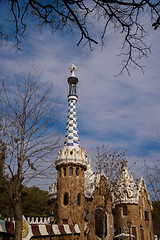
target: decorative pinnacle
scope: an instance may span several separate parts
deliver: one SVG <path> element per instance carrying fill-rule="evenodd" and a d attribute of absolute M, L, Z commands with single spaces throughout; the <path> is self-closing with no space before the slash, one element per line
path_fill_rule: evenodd
<path fill-rule="evenodd" d="M 127 161 L 124 160 L 120 163 L 122 163 L 122 167 L 127 167 Z"/>
<path fill-rule="evenodd" d="M 73 63 L 72 65 L 73 66 L 69 68 L 71 73 L 71 76 L 74 77 L 75 77 L 75 71 L 77 71 L 76 67 Z"/>

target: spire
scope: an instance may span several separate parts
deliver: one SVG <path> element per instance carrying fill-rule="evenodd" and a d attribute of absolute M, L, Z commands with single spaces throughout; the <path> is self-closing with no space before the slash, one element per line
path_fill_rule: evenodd
<path fill-rule="evenodd" d="M 128 204 L 132 203 L 133 204 L 138 204 L 139 200 L 139 191 L 137 183 L 134 180 L 133 175 L 130 176 L 127 166 L 127 162 L 124 160 L 120 163 L 122 163 L 122 167 L 118 177 L 117 180 L 114 192 L 113 198 L 116 205 L 121 203 Z"/>
<path fill-rule="evenodd" d="M 72 63 L 71 73 L 72 75 L 68 79 L 69 88 L 68 103 L 68 115 L 66 131 L 65 140 L 64 145 L 68 147 L 74 147 L 79 149 L 79 139 L 78 135 L 77 118 L 77 108 L 76 104 L 77 104 L 78 97 L 76 94 L 76 87 L 78 82 L 78 78 L 76 78 L 74 72 L 77 71 L 76 66 L 75 67 Z"/>
<path fill-rule="evenodd" d="M 121 163 L 122 163 L 122 168 L 127 167 L 127 163 L 124 159 Z"/>
<path fill-rule="evenodd" d="M 77 122 L 77 102 L 78 98 L 76 88 L 78 82 L 78 78 L 75 77 L 75 71 L 77 71 L 76 67 L 72 64 L 72 66 L 70 69 L 71 75 L 72 76 L 68 78 L 69 91 L 68 100 L 68 115 L 66 131 L 65 137 L 64 146 L 58 153 L 58 157 L 55 163 L 57 170 L 60 166 L 64 165 L 71 164 L 81 165 L 86 171 L 87 165 L 87 159 L 86 150 L 84 149 L 80 149 Z"/>

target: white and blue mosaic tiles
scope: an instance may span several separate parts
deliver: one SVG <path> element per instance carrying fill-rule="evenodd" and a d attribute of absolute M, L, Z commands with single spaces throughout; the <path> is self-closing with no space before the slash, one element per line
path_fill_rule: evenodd
<path fill-rule="evenodd" d="M 77 108 L 76 103 L 77 105 L 77 99 L 78 99 L 76 95 L 69 95 L 68 98 L 68 115 L 66 131 L 65 140 L 64 144 L 65 146 L 69 146 L 78 147 L 79 149 L 79 138 L 78 134 L 77 119 Z"/>

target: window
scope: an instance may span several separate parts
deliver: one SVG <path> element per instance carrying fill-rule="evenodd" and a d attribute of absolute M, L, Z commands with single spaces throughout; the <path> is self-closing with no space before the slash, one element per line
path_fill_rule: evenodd
<path fill-rule="evenodd" d="M 68 205 L 68 193 L 65 193 L 64 196 L 64 204 L 65 206 Z"/>
<path fill-rule="evenodd" d="M 123 208 L 123 216 L 127 216 L 128 214 L 128 210 L 127 205 L 124 205 Z"/>
<path fill-rule="evenodd" d="M 106 213 L 101 209 L 99 208 L 95 210 L 95 234 L 100 238 L 106 237 L 107 235 L 107 217 Z"/>
<path fill-rule="evenodd" d="M 87 210 L 85 210 L 85 221 L 88 221 L 89 219 L 89 211 Z"/>
<path fill-rule="evenodd" d="M 80 192 L 77 196 L 77 203 L 80 207 L 81 201 L 81 197 Z"/>
<path fill-rule="evenodd" d="M 76 175 L 79 176 L 79 167 L 77 167 L 76 170 Z"/>
<path fill-rule="evenodd" d="M 150 230 L 150 240 L 152 240 L 152 232 Z"/>
<path fill-rule="evenodd" d="M 142 225 L 140 225 L 140 230 L 141 236 L 141 240 L 144 240 L 144 231 Z"/>
<path fill-rule="evenodd" d="M 70 167 L 69 170 L 69 175 L 72 176 L 73 174 L 73 167 Z"/>
<path fill-rule="evenodd" d="M 62 169 L 64 170 L 64 176 L 66 176 L 66 168 Z"/>
<path fill-rule="evenodd" d="M 132 235 L 136 236 L 132 239 L 137 240 L 137 230 L 135 226 L 133 226 L 132 229 Z"/>
<path fill-rule="evenodd" d="M 139 207 L 139 217 L 142 218 L 142 209 L 143 208 Z"/>
<path fill-rule="evenodd" d="M 149 222 L 149 211 L 147 209 L 145 212 L 144 210 L 145 220 L 145 221 Z"/>
<path fill-rule="evenodd" d="M 68 224 L 68 219 L 62 219 L 62 224 Z"/>
<path fill-rule="evenodd" d="M 70 151 L 70 154 L 73 155 L 73 151 Z"/>
<path fill-rule="evenodd" d="M 98 191 L 99 195 L 102 195 L 102 187 L 99 187 Z"/>

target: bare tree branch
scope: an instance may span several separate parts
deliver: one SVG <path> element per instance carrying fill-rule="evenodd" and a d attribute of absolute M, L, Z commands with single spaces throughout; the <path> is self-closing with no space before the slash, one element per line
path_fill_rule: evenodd
<path fill-rule="evenodd" d="M 146 16 L 151 20 L 151 24 L 155 30 L 159 28 L 160 24 L 160 1 L 142 0 L 141 1 L 135 0 L 92 0 L 88 1 L 84 0 L 62 0 L 42 2 L 35 0 L 9 0 L 8 5 L 10 8 L 10 13 L 14 19 L 15 30 L 13 34 L 15 38 L 17 51 L 21 49 L 21 39 L 27 31 L 28 24 L 27 19 L 32 17 L 38 25 L 41 30 L 46 26 L 50 27 L 53 33 L 59 30 L 63 30 L 65 28 L 69 31 L 79 30 L 80 38 L 77 45 L 84 44 L 88 44 L 92 51 L 92 45 L 97 44 L 100 39 L 102 46 L 105 44 L 105 37 L 108 33 L 107 31 L 110 26 L 121 35 L 124 40 L 121 50 L 122 64 L 121 74 L 125 71 L 130 75 L 130 67 L 139 67 L 143 72 L 143 67 L 140 63 L 141 59 L 148 56 L 151 47 L 146 44 L 146 36 L 147 34 L 141 21 L 142 16 Z M 91 20 L 94 16 L 94 19 L 103 24 L 100 37 L 97 36 L 98 29 L 94 29 L 95 25 Z M 1 41 L 9 36 L 9 32 L 7 35 L 7 29 L 0 25 L 0 35 Z M 96 34 L 96 40 L 92 35 Z"/>
<path fill-rule="evenodd" d="M 55 149 L 59 148 L 60 144 L 60 139 L 56 130 L 55 125 L 58 119 L 56 106 L 50 102 L 50 94 L 53 94 L 51 86 L 48 87 L 44 85 L 39 86 L 38 81 L 38 77 L 30 75 L 25 79 L 19 83 L 18 82 L 11 93 L 7 88 L 4 80 L 2 80 L 1 107 L 1 142 L 0 147 L 1 159 L 3 155 L 3 160 L 2 164 L 5 168 L 2 179 L 3 184 L 9 196 L 12 206 L 16 223 L 15 232 L 15 239 L 21 239 L 22 210 L 21 203 L 21 188 L 22 184 L 27 183 L 34 178 L 43 176 L 54 163 L 53 153 Z M 3 145 L 6 148 L 3 150 Z"/>

